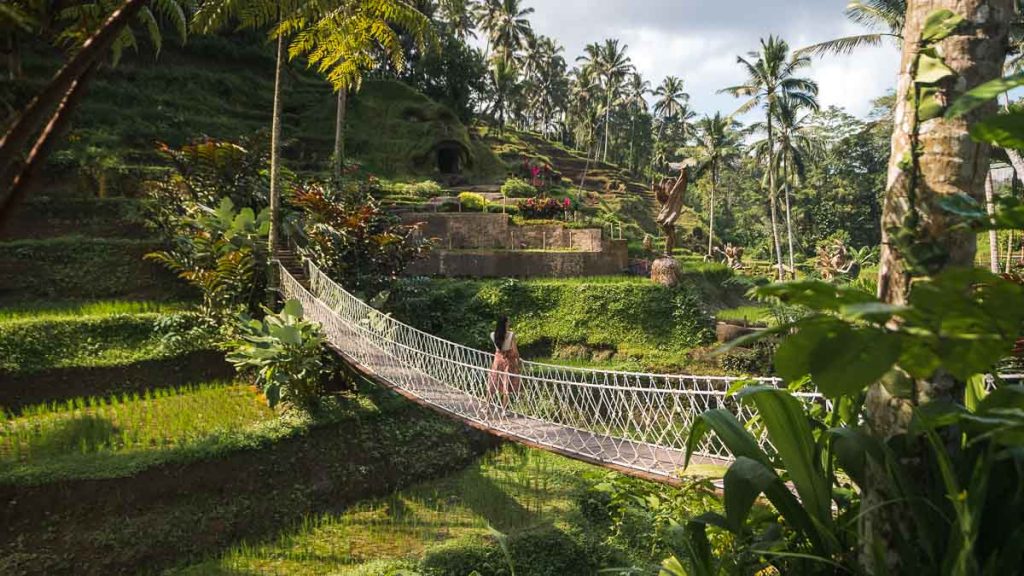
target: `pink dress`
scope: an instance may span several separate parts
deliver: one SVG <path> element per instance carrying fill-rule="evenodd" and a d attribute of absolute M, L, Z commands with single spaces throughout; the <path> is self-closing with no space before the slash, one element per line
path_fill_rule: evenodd
<path fill-rule="evenodd" d="M 488 393 L 497 394 L 503 397 L 507 397 L 519 391 L 521 379 L 516 376 L 520 371 L 520 358 L 516 343 L 514 332 L 509 332 L 501 346 L 496 346 L 495 356 L 492 365 L 488 383 Z M 492 333 L 491 338 L 494 342 L 494 334 Z"/>

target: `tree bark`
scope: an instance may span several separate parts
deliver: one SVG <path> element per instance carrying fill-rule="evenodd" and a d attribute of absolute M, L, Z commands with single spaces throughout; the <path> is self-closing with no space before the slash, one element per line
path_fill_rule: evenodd
<path fill-rule="evenodd" d="M 711 165 L 711 197 L 709 221 L 709 237 L 708 254 L 709 258 L 713 256 L 714 236 L 715 205 L 717 188 L 717 174 L 718 172 L 717 165 Z"/>
<path fill-rule="evenodd" d="M 73 81 L 68 91 L 57 107 L 46 126 L 44 127 L 26 158 L 21 170 L 15 175 L 10 188 L 10 207 L 21 201 L 26 194 L 30 183 L 45 162 L 70 123 L 75 109 L 79 105 L 96 70 L 99 66 L 99 62 L 94 62 L 81 77 Z M 13 213 L 14 209 L 0 210 L 0 230 L 8 219 Z"/>
<path fill-rule="evenodd" d="M 103 56 L 123 29 L 145 4 L 148 0 L 127 0 L 109 16 L 95 33 L 84 42 L 73 58 L 58 71 L 44 89 L 34 97 L 15 119 L 8 131 L 0 140 L 0 214 L 11 208 L 12 186 L 14 179 L 24 172 L 20 166 L 19 159 L 33 135 L 48 119 L 52 118 L 53 110 L 63 102 L 71 89 Z M 45 146 L 41 151 L 43 155 L 40 161 L 45 162 L 48 152 Z M 21 187 L 26 183 L 21 180 Z"/>
<path fill-rule="evenodd" d="M 1013 15 L 1012 0 L 910 0 L 908 4 L 887 185 L 882 218 L 883 235 L 878 297 L 889 304 L 906 304 L 914 277 L 933 275 L 948 267 L 973 267 L 977 236 L 972 232 L 951 229 L 957 218 L 942 209 L 937 202 L 944 196 L 965 193 L 981 201 L 991 148 L 970 139 L 969 126 L 979 118 L 997 111 L 994 102 L 954 121 L 940 117 L 920 123 L 912 98 L 918 90 L 914 81 L 924 21 L 935 10 L 948 9 L 967 19 L 954 33 L 940 43 L 939 51 L 956 75 L 942 82 L 946 102 L 953 102 L 966 91 L 1001 75 L 1007 44 L 1008 25 Z M 861 561 L 869 573 L 902 573 L 895 542 L 911 537 L 905 532 L 907 517 L 902 505 L 887 505 L 887 473 L 882 467 L 870 461 L 861 507 L 860 530 Z M 865 422 L 870 433 L 884 440 L 906 432 L 914 406 L 941 399 L 963 402 L 963 383 L 939 371 L 929 379 L 912 382 L 907 398 L 879 383 L 870 387 L 865 403 Z M 908 248 L 916 246 L 939 250 L 941 257 L 915 263 Z M 915 461 L 923 482 L 927 481 L 926 450 L 922 448 Z"/>
<path fill-rule="evenodd" d="M 277 46 L 271 141 L 270 178 L 270 196 L 269 201 L 271 214 L 269 236 L 269 250 L 272 255 L 277 245 L 279 230 L 279 195 L 280 147 L 282 104 L 282 79 L 284 63 L 284 38 L 281 34 L 277 40 Z"/>
<path fill-rule="evenodd" d="M 997 274 L 999 273 L 998 240 L 998 235 L 995 229 L 989 231 L 989 243 L 990 271 Z M 994 188 L 991 170 L 989 170 L 985 180 L 985 196 L 987 213 L 990 217 L 995 214 L 994 199 Z"/>
<path fill-rule="evenodd" d="M 784 150 L 783 163 L 783 181 L 786 216 L 787 233 L 789 256 L 790 273 L 795 278 L 796 269 L 795 267 L 792 226 L 791 209 L 789 189 L 789 181 L 788 158 Z"/>
<path fill-rule="evenodd" d="M 340 181 L 344 168 L 344 127 L 346 114 L 347 100 L 347 88 L 342 88 L 338 90 L 337 101 L 337 107 L 335 133 L 334 156 L 333 160 L 334 164 L 334 177 Z"/>
<path fill-rule="evenodd" d="M 606 104 L 605 125 L 604 143 L 603 158 L 603 162 L 607 162 L 610 126 L 610 114 L 612 95 L 612 91 L 610 85 L 611 80 L 609 78 L 609 85 Z"/>
<path fill-rule="evenodd" d="M 781 246 L 778 229 L 777 216 L 777 208 L 775 168 L 775 154 L 773 134 L 773 127 L 772 116 L 773 112 L 771 103 L 770 101 L 767 116 L 768 167 L 769 194 L 772 234 L 777 263 L 778 281 L 784 280 L 784 272 Z"/>

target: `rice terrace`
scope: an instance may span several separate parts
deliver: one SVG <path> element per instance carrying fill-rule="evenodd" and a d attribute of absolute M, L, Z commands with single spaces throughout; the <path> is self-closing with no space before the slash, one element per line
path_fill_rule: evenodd
<path fill-rule="evenodd" d="M 0 15 L 0 574 L 464 576 L 1000 575 L 1024 573 L 1024 10 L 1021 0 L 738 0 L 734 2 L 586 0 L 5 0 Z"/>

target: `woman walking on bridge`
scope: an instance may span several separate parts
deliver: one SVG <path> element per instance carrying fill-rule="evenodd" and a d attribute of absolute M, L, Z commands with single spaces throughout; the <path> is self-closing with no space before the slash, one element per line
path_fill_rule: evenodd
<path fill-rule="evenodd" d="M 520 385 L 520 357 L 516 341 L 515 333 L 508 329 L 508 317 L 500 317 L 496 324 L 495 331 L 491 333 L 491 340 L 495 347 L 495 355 L 488 381 L 488 395 L 492 404 L 497 404 L 503 409 L 508 409 L 510 398 L 518 392 Z"/>

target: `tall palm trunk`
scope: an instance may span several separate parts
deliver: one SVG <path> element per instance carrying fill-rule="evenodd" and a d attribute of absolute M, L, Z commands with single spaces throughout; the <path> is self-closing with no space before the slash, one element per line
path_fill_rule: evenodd
<path fill-rule="evenodd" d="M 991 147 L 973 141 L 968 130 L 974 121 L 997 110 L 994 102 L 968 115 L 966 119 L 947 120 L 941 117 L 927 121 L 927 129 L 922 129 L 915 107 L 909 103 L 919 90 L 914 82 L 923 28 L 928 15 L 939 9 L 949 9 L 967 20 L 939 45 L 938 51 L 956 76 L 944 82 L 948 102 L 955 101 L 964 92 L 1001 75 L 1007 44 L 1008 25 L 1013 16 L 1013 0 L 909 0 L 897 93 L 897 107 L 882 220 L 883 241 L 879 277 L 879 298 L 888 304 L 906 304 L 916 273 L 901 249 L 908 235 L 915 244 L 926 244 L 945 255 L 923 273 L 934 274 L 949 266 L 973 267 L 976 249 L 976 234 L 955 227 L 958 218 L 940 207 L 941 198 L 964 193 L 978 200 L 982 199 Z M 893 502 L 886 488 L 890 479 L 885 466 L 869 459 L 859 522 L 861 563 L 873 574 L 902 574 L 898 541 L 910 541 L 906 506 Z M 865 400 L 865 424 L 870 433 L 883 441 L 907 431 L 914 406 L 934 401 L 963 402 L 964 384 L 939 371 L 930 378 L 912 381 L 907 391 L 896 391 L 879 382 L 871 387 Z M 922 446 L 907 458 L 916 482 L 942 482 L 934 476 L 933 457 Z"/>
<path fill-rule="evenodd" d="M 784 279 L 784 268 L 777 220 L 777 196 L 775 166 L 775 152 L 773 134 L 773 125 L 772 118 L 773 106 L 770 102 L 767 118 L 768 165 L 769 194 L 771 222 L 773 241 L 777 263 L 778 278 L 780 281 Z"/>
<path fill-rule="evenodd" d="M 335 133 L 334 154 L 334 177 L 340 181 L 344 167 L 344 126 L 346 114 L 348 88 L 338 89 Z"/>
<path fill-rule="evenodd" d="M 794 247 L 792 225 L 790 197 L 789 188 L 790 178 L 788 162 L 788 155 L 787 151 L 783 151 L 783 181 L 786 217 L 787 234 L 789 254 L 789 259 L 790 273 L 795 277 L 796 271 L 794 257 Z"/>
<path fill-rule="evenodd" d="M 715 229 L 715 210 L 717 186 L 718 174 L 717 165 L 717 161 L 713 161 L 711 168 L 711 196 L 709 220 L 709 233 L 708 254 L 709 258 L 713 256 L 714 237 Z"/>
<path fill-rule="evenodd" d="M 612 95 L 612 91 L 610 85 L 610 79 L 609 81 L 609 87 L 607 97 L 605 119 L 604 144 L 603 157 L 603 161 L 607 163 L 610 127 L 610 116 Z"/>
<path fill-rule="evenodd" d="M 284 63 L 284 40 L 283 35 L 278 35 L 277 46 L 272 123 L 271 141 L 270 180 L 270 196 L 269 200 L 271 213 L 269 237 L 269 249 L 272 254 L 278 242 L 279 228 L 279 208 L 280 196 L 279 185 L 281 121 L 282 111 L 282 79 Z"/>
<path fill-rule="evenodd" d="M 999 273 L 998 240 L 998 235 L 995 229 L 989 231 L 989 245 L 990 271 L 994 273 Z M 985 195 L 987 214 L 990 216 L 994 215 L 995 210 L 994 203 L 994 189 L 991 169 L 989 169 L 986 176 L 985 183 Z"/>

